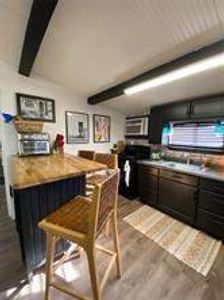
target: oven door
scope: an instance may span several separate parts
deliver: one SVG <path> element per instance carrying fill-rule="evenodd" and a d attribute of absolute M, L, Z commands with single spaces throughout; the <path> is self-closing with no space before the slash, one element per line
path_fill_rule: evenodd
<path fill-rule="evenodd" d="M 33 155 L 50 154 L 50 148 L 49 141 L 39 140 L 41 141 L 35 141 L 29 140 L 31 141 L 26 141 L 22 140 L 24 141 L 18 141 L 18 154 L 21 156 Z"/>

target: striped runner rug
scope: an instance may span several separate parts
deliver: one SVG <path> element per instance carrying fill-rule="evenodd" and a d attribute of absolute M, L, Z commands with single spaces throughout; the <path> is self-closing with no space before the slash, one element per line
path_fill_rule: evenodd
<path fill-rule="evenodd" d="M 222 242 L 215 239 L 202 232 L 191 227 L 149 206 L 144 205 L 139 209 L 123 219 L 130 225 L 155 242 L 160 246 L 178 259 L 192 268 L 196 271 L 204 276 L 207 276 L 219 252 Z"/>

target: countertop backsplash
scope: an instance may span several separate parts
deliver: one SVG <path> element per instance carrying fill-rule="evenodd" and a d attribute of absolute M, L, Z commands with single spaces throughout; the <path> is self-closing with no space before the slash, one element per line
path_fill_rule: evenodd
<path fill-rule="evenodd" d="M 160 153 L 160 158 L 166 160 L 174 161 L 176 162 L 185 163 L 189 160 L 191 164 L 199 165 L 203 165 L 205 166 L 224 170 L 224 155 L 197 153 L 184 151 L 177 151 L 168 149 L 166 146 L 156 145 L 149 144 L 147 140 L 137 139 L 133 140 L 129 139 L 126 139 L 126 144 L 139 145 L 143 145 L 151 147 L 152 153 L 155 152 Z"/>
<path fill-rule="evenodd" d="M 160 152 L 160 155 L 161 159 L 185 163 L 188 161 L 192 164 L 199 165 L 203 165 L 209 167 L 220 169 L 224 169 L 224 155 L 215 155 L 211 154 L 197 153 L 181 151 L 177 151 L 171 150 L 166 147 L 158 145 L 153 145 L 152 148 L 152 152 Z"/>

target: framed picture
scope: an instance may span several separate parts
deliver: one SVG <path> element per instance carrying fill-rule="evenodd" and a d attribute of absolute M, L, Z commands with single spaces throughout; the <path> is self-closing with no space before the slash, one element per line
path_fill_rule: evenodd
<path fill-rule="evenodd" d="M 97 143 L 110 142 L 110 116 L 95 114 L 93 116 L 93 127 L 94 143 Z"/>
<path fill-rule="evenodd" d="M 55 101 L 51 99 L 36 96 L 17 93 L 16 92 L 17 104 L 17 113 L 24 119 L 31 120 L 35 120 L 47 122 L 54 122 L 56 121 L 55 114 Z"/>
<path fill-rule="evenodd" d="M 81 112 L 66 111 L 65 113 L 66 121 L 66 139 L 68 144 L 84 144 L 89 142 L 89 115 Z"/>

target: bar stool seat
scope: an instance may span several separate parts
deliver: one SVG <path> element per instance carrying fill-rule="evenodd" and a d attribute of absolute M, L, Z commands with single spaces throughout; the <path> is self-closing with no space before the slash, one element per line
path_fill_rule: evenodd
<path fill-rule="evenodd" d="M 50 223 L 57 226 L 61 226 L 66 229 L 76 231 L 85 234 L 88 232 L 89 220 L 90 213 L 92 200 L 86 197 L 82 196 L 77 196 L 64 205 L 58 210 L 52 213 L 46 218 L 46 222 Z M 42 226 L 44 226 L 44 223 L 42 223 Z"/>

